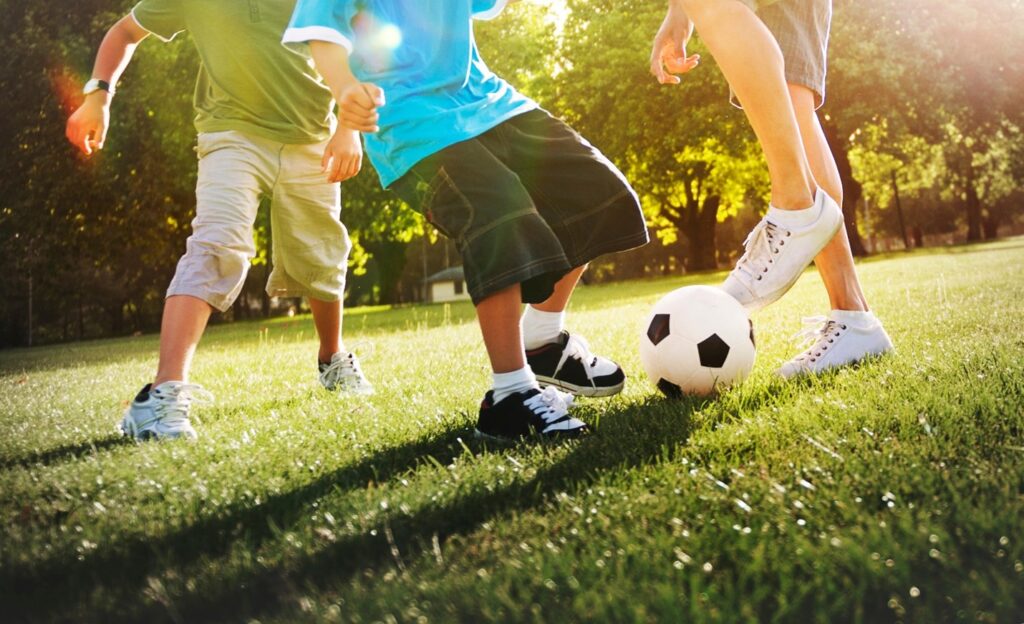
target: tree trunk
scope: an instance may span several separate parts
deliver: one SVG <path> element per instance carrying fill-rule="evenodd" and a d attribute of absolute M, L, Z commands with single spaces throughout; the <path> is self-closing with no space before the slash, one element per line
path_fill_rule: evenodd
<path fill-rule="evenodd" d="M 982 236 L 981 228 L 982 216 L 981 203 L 976 190 L 973 169 L 973 167 L 967 179 L 966 194 L 966 202 L 965 204 L 968 228 L 967 237 L 967 242 L 976 242 L 981 240 Z"/>
<path fill-rule="evenodd" d="M 363 241 L 364 247 L 370 254 L 377 267 L 379 298 L 378 304 L 390 304 L 399 302 L 398 286 L 407 260 L 406 254 L 408 243 L 396 241 Z"/>
<path fill-rule="evenodd" d="M 844 220 L 853 256 L 862 257 L 867 256 L 868 252 L 859 233 L 857 221 L 858 221 L 857 208 L 862 195 L 862 185 L 854 178 L 848 155 L 848 151 L 846 143 L 838 137 L 836 128 L 832 124 L 824 123 L 823 128 L 837 165 L 843 189 L 843 201 L 842 208 L 844 215 Z"/>
<path fill-rule="evenodd" d="M 999 219 L 993 215 L 989 214 L 982 222 L 982 229 L 985 240 L 994 240 L 998 237 Z"/>
<path fill-rule="evenodd" d="M 720 197 L 716 195 L 709 195 L 704 201 L 702 207 L 696 213 L 695 218 L 687 219 L 689 227 L 685 233 L 690 242 L 687 263 L 689 271 L 695 271 L 712 270 L 717 268 L 716 255 L 716 234 L 717 214 L 720 204 Z"/>

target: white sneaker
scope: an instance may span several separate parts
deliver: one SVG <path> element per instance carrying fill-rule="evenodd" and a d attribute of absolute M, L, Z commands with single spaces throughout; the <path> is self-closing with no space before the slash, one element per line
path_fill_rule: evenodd
<path fill-rule="evenodd" d="M 123 417 L 120 428 L 124 435 L 131 436 L 138 440 L 184 438 L 195 439 L 197 435 L 189 420 L 189 411 L 193 402 L 204 402 L 212 400 L 212 395 L 198 385 L 175 381 L 169 381 L 154 387 L 148 383 L 137 395 Z"/>
<path fill-rule="evenodd" d="M 893 344 L 878 319 L 863 326 L 858 326 L 829 317 L 817 316 L 804 319 L 805 329 L 797 334 L 794 338 L 802 338 L 805 344 L 811 342 L 811 347 L 782 366 L 776 373 L 787 379 L 798 375 L 819 373 L 832 368 L 854 364 L 868 357 L 881 355 L 893 350 Z"/>
<path fill-rule="evenodd" d="M 334 354 L 329 364 L 319 363 L 319 380 L 322 386 L 330 391 L 338 390 L 339 392 L 360 395 L 370 395 L 375 392 L 374 388 L 362 373 L 358 359 L 353 352 L 340 352 Z"/>
<path fill-rule="evenodd" d="M 819 188 L 816 193 L 814 207 L 818 209 L 818 216 L 811 224 L 798 229 L 787 229 L 773 222 L 766 216 L 752 231 L 744 242 L 745 252 L 721 287 L 736 299 L 750 312 L 760 309 L 774 302 L 788 291 L 819 252 L 835 235 L 843 224 L 842 210 L 832 198 Z"/>

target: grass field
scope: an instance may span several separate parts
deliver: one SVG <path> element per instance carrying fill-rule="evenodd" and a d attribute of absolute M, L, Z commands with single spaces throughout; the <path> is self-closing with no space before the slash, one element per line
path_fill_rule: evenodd
<path fill-rule="evenodd" d="M 215 394 L 216 402 L 197 408 L 199 442 L 133 444 L 112 433 L 122 408 L 155 368 L 156 336 L 0 352 L 0 621 L 16 621 L 532 621 L 1021 622 L 1024 613 L 1024 239 L 997 243 L 876 258 L 859 267 L 867 291 L 898 347 L 897 355 L 815 379 L 782 383 L 771 372 L 795 351 L 787 337 L 799 329 L 801 316 L 826 312 L 819 278 L 808 272 L 788 297 L 755 317 L 760 357 L 751 380 L 713 401 L 668 401 L 656 395 L 640 369 L 637 345 L 645 312 L 662 293 L 681 285 L 719 280 L 718 275 L 580 288 L 570 312 L 570 327 L 588 337 L 594 350 L 620 360 L 630 377 L 625 393 L 611 400 L 583 400 L 580 413 L 597 431 L 579 442 L 495 447 L 471 439 L 476 407 L 490 379 L 469 305 L 352 310 L 345 331 L 379 393 L 367 400 L 330 396 L 315 383 L 313 329 L 308 318 L 214 327 L 200 348 L 193 378 Z"/>

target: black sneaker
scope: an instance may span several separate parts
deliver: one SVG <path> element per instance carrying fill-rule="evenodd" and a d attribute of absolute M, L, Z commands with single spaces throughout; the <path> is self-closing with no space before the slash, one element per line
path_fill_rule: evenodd
<path fill-rule="evenodd" d="M 541 385 L 551 385 L 576 395 L 591 397 L 607 397 L 618 393 L 623 389 L 625 378 L 622 369 L 615 363 L 605 358 L 593 355 L 584 339 L 563 331 L 556 342 L 526 352 L 527 362 Z"/>
<path fill-rule="evenodd" d="M 580 420 L 570 417 L 567 412 L 572 403 L 572 397 L 550 387 L 543 390 L 535 389 L 510 395 L 495 404 L 493 400 L 493 391 L 488 391 L 481 405 L 476 430 L 476 437 L 505 440 L 516 440 L 535 435 L 547 438 L 568 438 L 577 437 L 588 431 L 587 425 Z"/>

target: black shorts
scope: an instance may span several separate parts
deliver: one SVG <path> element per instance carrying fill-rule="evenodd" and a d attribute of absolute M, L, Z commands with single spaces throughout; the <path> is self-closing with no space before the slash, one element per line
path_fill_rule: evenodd
<path fill-rule="evenodd" d="M 462 257 L 468 292 L 475 303 L 514 284 L 520 283 L 524 303 L 539 303 L 551 296 L 555 283 L 568 272 L 604 254 L 627 250 L 647 243 L 649 238 L 638 198 L 616 166 L 565 123 L 538 109 L 509 119 L 476 138 L 454 144 L 421 161 L 390 187 L 446 236 L 454 240 Z"/>

